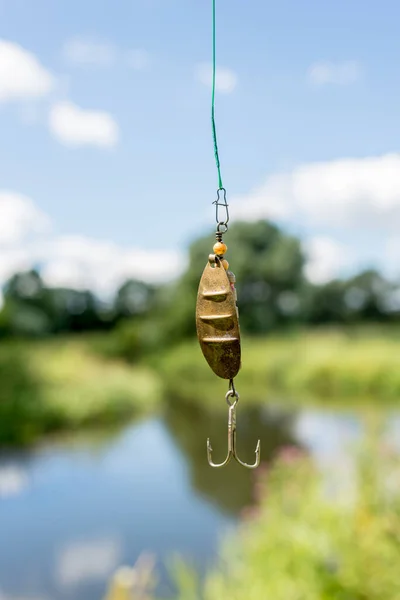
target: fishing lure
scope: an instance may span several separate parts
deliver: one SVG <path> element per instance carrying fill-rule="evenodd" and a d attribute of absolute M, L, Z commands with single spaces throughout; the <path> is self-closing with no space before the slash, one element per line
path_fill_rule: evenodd
<path fill-rule="evenodd" d="M 238 457 L 236 450 L 236 407 L 240 398 L 234 384 L 234 378 L 241 368 L 241 351 L 239 317 L 235 284 L 236 279 L 234 273 L 229 270 L 229 264 L 225 257 L 227 247 L 223 240 L 223 235 L 228 232 L 229 213 L 225 189 L 222 182 L 215 122 L 216 47 L 216 21 L 215 8 L 216 0 L 213 0 L 213 67 L 212 90 L 212 130 L 215 156 L 218 174 L 218 183 L 217 198 L 214 202 L 216 209 L 216 241 L 202 275 L 199 285 L 196 308 L 196 329 L 201 349 L 207 362 L 216 375 L 229 381 L 229 388 L 225 397 L 229 407 L 228 426 L 228 453 L 225 460 L 218 465 L 212 461 L 212 449 L 209 438 L 207 442 L 208 463 L 213 467 L 222 467 L 229 463 L 232 458 L 247 468 L 256 468 L 260 462 L 260 439 L 255 450 L 256 458 L 254 464 L 243 463 Z"/>

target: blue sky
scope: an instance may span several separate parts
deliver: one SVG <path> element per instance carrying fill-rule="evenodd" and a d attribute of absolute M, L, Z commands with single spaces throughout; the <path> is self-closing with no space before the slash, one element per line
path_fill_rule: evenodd
<path fill-rule="evenodd" d="M 120 276 L 135 270 L 146 249 L 152 248 L 152 273 L 167 260 L 172 273 L 192 238 L 213 227 L 216 180 L 210 125 L 210 89 L 202 74 L 211 60 L 211 0 L 139 0 L 101 1 L 0 0 L 0 39 L 7 44 L 0 53 L 0 192 L 5 204 L 3 230 L 9 218 L 17 232 L 14 239 L 3 240 L 3 279 L 11 268 L 25 265 L 30 255 L 45 262 L 55 256 L 47 277 L 58 282 L 55 272 L 64 272 L 66 281 L 80 281 L 98 266 L 79 265 L 79 252 L 98 255 L 98 245 L 113 247 L 116 258 L 130 251 L 130 264 Z M 393 0 L 367 4 L 360 0 L 328 2 L 285 0 L 278 2 L 217 0 L 219 88 L 215 105 L 224 183 L 232 203 L 232 214 L 251 220 L 258 215 L 277 219 L 287 229 L 301 236 L 310 254 L 310 277 L 318 280 L 368 264 L 395 264 L 400 254 L 395 228 L 400 222 L 399 93 L 400 5 Z M 16 211 L 9 205 L 21 196 L 49 221 L 46 231 L 21 226 L 21 207 Z M 35 246 L 28 245 L 27 236 L 35 233 Z M 27 56 L 36 61 L 36 66 L 26 64 Z M 101 268 L 112 268 L 105 260 Z"/>

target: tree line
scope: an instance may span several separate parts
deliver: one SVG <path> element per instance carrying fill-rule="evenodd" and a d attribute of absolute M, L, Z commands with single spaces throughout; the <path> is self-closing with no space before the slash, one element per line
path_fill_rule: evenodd
<path fill-rule="evenodd" d="M 374 270 L 368 270 L 346 279 L 337 279 L 323 285 L 312 285 L 304 275 L 305 257 L 298 239 L 287 234 L 270 222 L 260 221 L 252 224 L 242 222 L 232 225 L 227 238 L 228 250 L 227 257 L 236 276 L 242 330 L 253 335 L 264 334 L 272 330 L 296 325 L 339 324 L 366 322 L 389 322 L 398 319 L 400 311 L 396 303 L 398 287 Z M 100 301 L 91 290 L 81 291 L 65 288 L 48 288 L 36 270 L 15 274 L 3 288 L 4 301 L 0 314 L 0 337 L 25 336 L 40 337 L 74 332 L 113 331 L 122 345 L 126 344 L 135 353 L 137 347 L 169 344 L 195 334 L 194 312 L 198 283 L 213 244 L 213 236 L 209 235 L 196 240 L 189 249 L 189 262 L 186 272 L 177 281 L 157 286 L 130 279 L 122 285 L 111 302 Z"/>

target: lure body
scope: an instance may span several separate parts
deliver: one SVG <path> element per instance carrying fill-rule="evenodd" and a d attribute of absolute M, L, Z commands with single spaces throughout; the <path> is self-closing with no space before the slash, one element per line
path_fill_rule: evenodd
<path fill-rule="evenodd" d="M 204 357 L 215 374 L 224 379 L 233 379 L 237 374 L 241 365 L 241 355 L 240 334 L 236 301 L 236 293 L 234 287 L 229 278 L 218 257 L 211 254 L 209 260 L 204 270 L 199 285 L 196 309 L 196 325 L 198 338 Z"/>

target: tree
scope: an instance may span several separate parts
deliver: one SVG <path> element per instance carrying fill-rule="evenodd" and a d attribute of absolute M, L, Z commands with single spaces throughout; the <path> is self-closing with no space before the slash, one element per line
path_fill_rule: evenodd
<path fill-rule="evenodd" d="M 345 287 L 345 301 L 348 312 L 358 320 L 377 321 L 387 320 L 389 313 L 387 302 L 394 288 L 384 277 L 374 270 L 366 270 L 347 281 Z"/>
<path fill-rule="evenodd" d="M 396 311 L 390 310 L 390 301 L 396 288 L 382 276 L 374 270 L 366 270 L 346 280 L 333 280 L 324 285 L 311 287 L 309 308 L 307 319 L 311 324 L 334 323 L 353 323 L 367 321 L 378 322 L 396 317 Z"/>
<path fill-rule="evenodd" d="M 339 323 L 345 321 L 347 310 L 345 302 L 345 282 L 340 280 L 333 280 L 323 285 L 315 286 L 310 286 L 309 310 L 306 319 L 310 324 Z"/>
<path fill-rule="evenodd" d="M 117 314 L 125 317 L 142 316 L 150 311 L 153 307 L 156 292 L 155 287 L 141 281 L 130 279 L 125 282 L 120 288 L 117 293 L 115 303 L 115 310 Z"/>
<path fill-rule="evenodd" d="M 16 274 L 8 281 L 4 288 L 4 305 L 0 313 L 0 330 L 3 334 L 29 336 L 40 336 L 71 331 L 83 331 L 110 328 L 115 322 L 115 315 L 109 308 L 105 310 L 92 292 L 85 290 L 77 290 L 65 288 L 46 288 L 38 272 L 33 270 Z"/>
<path fill-rule="evenodd" d="M 2 310 L 0 321 L 0 328 L 3 333 L 10 334 L 34 336 L 41 336 L 50 332 L 52 328 L 50 319 L 43 306 L 45 294 L 45 289 L 42 281 L 37 271 L 33 270 L 26 272 L 17 274 L 10 278 L 4 288 L 4 306 Z"/>
<path fill-rule="evenodd" d="M 241 328 L 256 335 L 265 333 L 280 323 L 296 320 L 300 317 L 302 306 L 301 292 L 304 281 L 302 272 L 304 259 L 298 240 L 285 234 L 276 226 L 266 221 L 261 221 L 254 223 L 241 222 L 232 225 L 224 239 L 228 246 L 227 259 L 237 279 L 236 287 L 238 294 Z M 186 272 L 178 283 L 172 295 L 169 311 L 169 329 L 174 332 L 174 336 L 188 335 L 194 332 L 194 308 L 199 280 L 214 243 L 213 236 L 209 235 L 194 242 L 189 251 L 189 265 Z"/>

